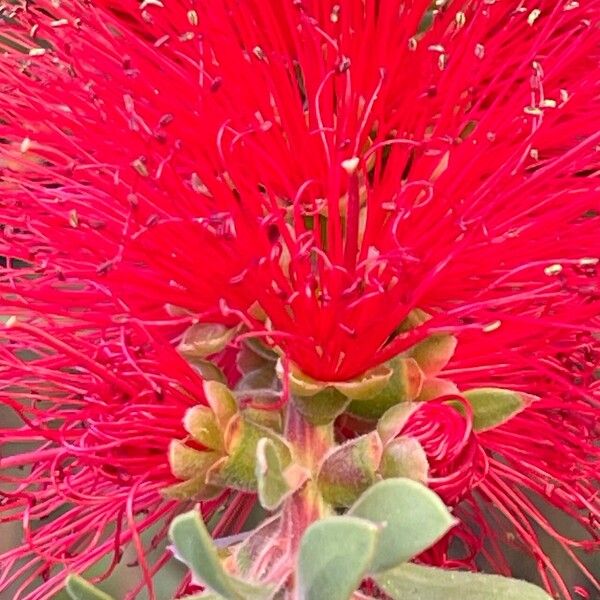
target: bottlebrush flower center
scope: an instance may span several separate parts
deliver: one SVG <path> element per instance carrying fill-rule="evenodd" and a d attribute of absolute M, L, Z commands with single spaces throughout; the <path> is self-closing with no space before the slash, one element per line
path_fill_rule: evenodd
<path fill-rule="evenodd" d="M 178 350 L 195 368 L 201 364 L 203 376 L 209 380 L 216 374 L 217 381 L 205 381 L 204 390 L 208 406 L 199 405 L 189 410 L 183 423 L 190 439 L 171 443 L 169 460 L 173 474 L 183 482 L 163 490 L 167 496 L 184 499 L 210 497 L 226 488 L 249 492 L 256 491 L 255 475 L 257 444 L 261 437 L 268 437 L 279 450 L 283 463 L 289 462 L 289 450 L 282 427 L 288 402 L 292 402 L 300 413 L 314 425 L 336 426 L 344 438 L 372 440 L 378 449 L 373 456 L 361 457 L 357 464 L 370 463 L 373 472 L 385 478 L 400 475 L 426 482 L 450 505 L 458 504 L 483 478 L 487 470 L 487 458 L 477 439 L 479 409 L 469 394 L 474 392 L 485 399 L 490 394 L 503 394 L 518 404 L 521 397 L 506 390 L 483 389 L 461 392 L 453 382 L 443 377 L 443 370 L 456 349 L 457 339 L 449 334 L 430 334 L 392 360 L 349 381 L 317 381 L 307 376 L 280 354 L 249 338 L 244 341 L 237 336 L 243 331 L 197 323 L 187 330 Z M 390 437 L 378 438 L 379 423 L 386 411 L 395 406 L 405 415 Z M 412 314 L 413 320 L 402 325 L 406 333 L 422 325 L 432 317 L 420 311 Z M 332 464 L 330 459 L 319 477 L 325 482 Z M 500 419 L 509 418 L 518 408 L 511 405 Z M 345 477 L 336 466 L 335 479 Z M 365 442 L 364 446 L 372 453 L 372 444 Z M 226 364 L 235 357 L 235 366 Z"/>

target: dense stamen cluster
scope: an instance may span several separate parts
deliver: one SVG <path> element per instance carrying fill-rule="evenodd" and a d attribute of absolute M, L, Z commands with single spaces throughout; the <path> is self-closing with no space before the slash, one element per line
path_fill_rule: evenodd
<path fill-rule="evenodd" d="M 409 419 L 400 434 L 415 439 L 420 442 L 426 454 L 430 469 L 428 482 L 447 504 L 455 505 L 476 486 L 485 476 L 487 469 L 487 458 L 475 436 L 468 420 L 453 407 L 435 400 L 422 405 Z"/>

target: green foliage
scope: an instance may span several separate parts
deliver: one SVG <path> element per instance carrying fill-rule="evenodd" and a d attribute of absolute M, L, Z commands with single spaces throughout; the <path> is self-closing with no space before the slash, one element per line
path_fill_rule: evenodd
<path fill-rule="evenodd" d="M 513 391 L 496 388 L 479 388 L 464 392 L 464 395 L 473 409 L 473 429 L 476 431 L 482 431 L 496 427 L 502 424 L 526 408 L 527 404 L 523 395 Z"/>
<path fill-rule="evenodd" d="M 348 408 L 349 412 L 364 419 L 375 420 L 385 413 L 389 408 L 404 402 L 408 402 L 416 399 L 423 385 L 424 375 L 417 362 L 413 358 L 395 357 L 386 364 L 391 370 L 391 375 L 387 380 L 385 387 L 367 401 L 353 401 Z"/>
<path fill-rule="evenodd" d="M 351 440 L 333 449 L 325 458 L 320 466 L 317 478 L 319 489 L 326 501 L 335 506 L 349 506 L 371 485 L 376 481 L 378 468 L 380 463 L 383 449 L 379 434 L 375 431 Z"/>
<path fill-rule="evenodd" d="M 258 494 L 261 505 L 268 510 L 274 510 L 279 506 L 290 490 L 289 486 L 284 476 L 282 465 L 274 443 L 268 438 L 263 438 L 259 440 L 257 447 L 256 476 L 258 487 Z"/>
<path fill-rule="evenodd" d="M 227 600 L 265 600 L 269 597 L 271 590 L 265 587 L 249 584 L 234 577 L 225 571 L 211 536 L 196 510 L 175 517 L 170 527 L 169 535 L 177 551 L 177 558 L 188 566 L 197 580 Z"/>
<path fill-rule="evenodd" d="M 114 600 L 111 596 L 103 592 L 78 575 L 72 574 L 66 578 L 66 589 L 72 600 Z"/>
<path fill-rule="evenodd" d="M 419 441 L 414 438 L 401 436 L 389 442 L 384 450 L 379 471 L 384 478 L 399 477 L 403 477 L 424 483 L 427 481 L 429 466 L 427 456 Z"/>
<path fill-rule="evenodd" d="M 300 600 L 347 600 L 360 583 L 374 556 L 378 532 L 377 526 L 363 519 L 346 516 L 324 518 L 312 524 L 306 531 L 302 539 L 298 560 L 298 596 Z"/>
<path fill-rule="evenodd" d="M 394 600 L 551 600 L 550 596 L 537 586 L 520 580 L 494 575 L 448 570 L 407 563 L 396 568 L 373 576 L 378 586 Z"/>
<path fill-rule="evenodd" d="M 428 548 L 441 538 L 456 522 L 440 498 L 424 485 L 409 479 L 396 478 L 382 481 L 374 485 L 365 492 L 350 509 L 349 514 L 381 525 L 376 551 L 370 570 L 376 572 L 392 568 L 412 558 Z"/>

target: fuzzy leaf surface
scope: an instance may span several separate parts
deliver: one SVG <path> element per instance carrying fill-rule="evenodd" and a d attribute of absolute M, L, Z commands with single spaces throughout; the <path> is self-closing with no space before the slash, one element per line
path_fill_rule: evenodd
<path fill-rule="evenodd" d="M 382 527 L 378 537 L 376 552 L 370 568 L 370 572 L 377 572 L 393 568 L 419 554 L 439 540 L 456 522 L 440 498 L 424 485 L 406 478 L 393 478 L 376 483 L 363 494 L 350 509 L 348 514 L 368 520 L 378 524 Z"/>
<path fill-rule="evenodd" d="M 298 560 L 298 600 L 347 600 L 360 583 L 369 566 L 374 555 L 378 533 L 378 527 L 366 520 L 348 516 L 324 518 L 312 524 L 305 532 L 301 542 Z"/>
<path fill-rule="evenodd" d="M 96 587 L 83 578 L 74 574 L 70 574 L 66 580 L 66 589 L 72 600 L 114 600 L 113 597 L 107 594 Z"/>
<path fill-rule="evenodd" d="M 539 587 L 527 582 L 502 576 L 449 570 L 413 564 L 404 564 L 392 570 L 377 574 L 372 577 L 379 587 L 394 600 L 551 600 L 550 596 Z"/>

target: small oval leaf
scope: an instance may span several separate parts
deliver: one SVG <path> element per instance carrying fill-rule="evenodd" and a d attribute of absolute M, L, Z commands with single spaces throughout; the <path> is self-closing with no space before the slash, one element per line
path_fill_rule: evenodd
<path fill-rule="evenodd" d="M 176 478 L 187 480 L 205 474 L 211 465 L 219 458 L 219 454 L 215 452 L 197 450 L 188 446 L 179 440 L 172 440 L 169 445 L 168 459 L 171 471 Z"/>
<path fill-rule="evenodd" d="M 177 550 L 177 558 L 186 564 L 193 573 L 195 577 L 212 590 L 228 598 L 240 598 L 231 577 L 225 572 L 212 539 L 197 511 L 190 511 L 174 518 L 169 529 L 169 536 Z"/>
<path fill-rule="evenodd" d="M 526 408 L 534 398 L 533 396 L 499 388 L 477 388 L 462 393 L 471 406 L 473 411 L 473 429 L 476 431 L 484 431 L 498 426 L 506 422 Z"/>
<path fill-rule="evenodd" d="M 238 409 L 234 396 L 226 385 L 217 381 L 204 381 L 203 386 L 204 393 L 209 406 L 213 412 L 218 426 L 221 431 L 225 429 L 229 421 L 236 413 Z"/>
<path fill-rule="evenodd" d="M 218 323 L 196 323 L 187 329 L 184 334 L 182 340 L 178 346 L 178 351 L 185 356 L 193 358 L 203 358 L 219 352 L 224 349 L 236 333 L 236 329 L 230 329 L 223 325 Z"/>
<path fill-rule="evenodd" d="M 169 529 L 169 536 L 176 548 L 176 558 L 185 563 L 192 572 L 195 578 L 210 589 L 228 600 L 265 600 L 271 595 L 272 589 L 266 586 L 256 585 L 239 580 L 225 571 L 218 554 L 217 549 L 205 525 L 197 511 L 191 511 L 174 517 Z"/>
<path fill-rule="evenodd" d="M 425 379 L 423 386 L 419 395 L 416 400 L 423 403 L 443 396 L 454 395 L 459 395 L 460 393 L 459 389 L 454 382 L 442 378 L 434 377 L 430 377 Z"/>
<path fill-rule="evenodd" d="M 189 408 L 184 415 L 183 424 L 186 431 L 197 441 L 208 448 L 216 450 L 222 450 L 223 446 L 222 435 L 222 429 L 210 407 L 203 405 L 196 405 Z"/>
<path fill-rule="evenodd" d="M 283 473 L 283 468 L 274 443 L 268 438 L 261 438 L 257 444 L 256 461 L 256 467 L 255 471 L 257 480 L 258 497 L 261 504 L 265 509 L 270 511 L 274 510 L 279 506 L 290 490 Z"/>
<path fill-rule="evenodd" d="M 317 483 L 324 498 L 327 502 L 335 506 L 349 506 L 371 485 L 376 481 L 378 468 L 380 463 L 383 449 L 381 440 L 377 432 L 373 431 L 368 434 L 352 439 L 341 445 L 333 448 L 326 454 L 319 468 L 317 479 Z"/>
<path fill-rule="evenodd" d="M 81 577 L 75 574 L 71 574 L 66 579 L 66 589 L 72 600 L 114 600 L 113 597 L 103 592 Z"/>
<path fill-rule="evenodd" d="M 432 376 L 436 375 L 446 366 L 453 356 L 457 346 L 458 341 L 455 336 L 448 334 L 435 334 L 426 338 L 409 349 L 405 355 L 415 359 L 426 376 Z"/>
<path fill-rule="evenodd" d="M 290 365 L 288 374 L 290 390 L 295 397 L 311 397 L 322 391 L 328 386 L 327 382 L 318 381 L 304 374 L 294 365 Z M 282 360 L 278 360 L 276 367 L 276 374 L 281 379 L 285 378 L 286 372 Z"/>
<path fill-rule="evenodd" d="M 181 500 L 207 500 L 215 497 L 222 492 L 221 487 L 209 485 L 206 480 L 206 475 L 203 474 L 188 480 L 165 487 L 160 492 L 165 498 Z"/>
<path fill-rule="evenodd" d="M 366 400 L 353 401 L 348 408 L 350 413 L 363 418 L 373 420 L 378 418 L 386 412 L 390 407 L 414 400 L 420 392 L 423 384 L 424 375 L 417 362 L 413 358 L 397 357 L 388 362 L 387 367 L 391 368 L 391 373 L 384 387 L 374 396 Z"/>
<path fill-rule="evenodd" d="M 379 420 L 377 424 L 377 430 L 384 444 L 387 444 L 398 436 L 407 422 L 410 416 L 418 409 L 419 405 L 414 403 L 401 403 L 387 410 Z"/>
<path fill-rule="evenodd" d="M 330 423 L 343 413 L 350 401 L 334 388 L 328 387 L 310 397 L 302 396 L 294 396 L 293 401 L 296 408 L 302 415 L 303 417 L 313 425 L 325 425 Z"/>
<path fill-rule="evenodd" d="M 260 390 L 269 390 L 273 392 L 275 388 L 276 375 L 272 364 L 269 364 L 244 374 L 235 387 L 236 392 L 247 392 L 256 395 L 256 392 Z"/>
<path fill-rule="evenodd" d="M 381 392 L 387 385 L 393 373 L 392 369 L 386 365 L 382 365 L 368 371 L 358 378 L 345 382 L 336 382 L 332 384 L 335 388 L 347 398 L 356 401 L 368 400 Z"/>
<path fill-rule="evenodd" d="M 384 450 L 379 471 L 384 478 L 403 477 L 424 483 L 427 482 L 429 467 L 427 456 L 423 448 L 420 443 L 416 438 L 402 436 L 391 441 Z"/>
<path fill-rule="evenodd" d="M 209 483 L 251 492 L 256 491 L 257 482 L 256 477 L 256 450 L 259 440 L 266 437 L 272 441 L 282 465 L 287 466 L 291 460 L 291 451 L 283 438 L 271 430 L 256 423 L 242 415 L 238 414 L 231 419 L 224 434 L 224 444 L 229 455 L 226 460 L 215 464 L 215 468 L 208 471 L 207 478 Z"/>
<path fill-rule="evenodd" d="M 193 367 L 195 371 L 199 373 L 203 380 L 208 381 L 216 381 L 223 384 L 226 384 L 226 377 L 220 368 L 216 365 L 208 360 L 198 358 L 188 359 L 188 363 Z"/>
<path fill-rule="evenodd" d="M 551 600 L 551 597 L 540 588 L 528 582 L 501 576 L 442 569 L 413 564 L 404 564 L 392 570 L 372 576 L 378 586 L 394 600 L 471 600 Z"/>
<path fill-rule="evenodd" d="M 378 533 L 377 526 L 363 519 L 346 516 L 325 518 L 312 524 L 306 531 L 301 541 L 298 560 L 298 595 L 300 600 L 347 600 L 360 583 L 373 557 Z"/>
<path fill-rule="evenodd" d="M 421 553 L 440 539 L 456 522 L 440 498 L 432 491 L 418 482 L 403 478 L 395 478 L 378 482 L 367 490 L 350 509 L 348 514 L 383 525 L 378 537 L 377 547 L 370 571 L 377 572 L 395 567 Z"/>

